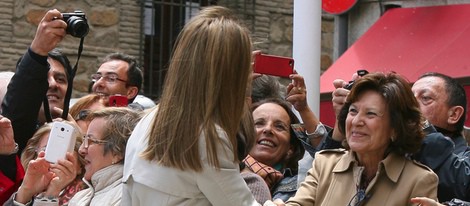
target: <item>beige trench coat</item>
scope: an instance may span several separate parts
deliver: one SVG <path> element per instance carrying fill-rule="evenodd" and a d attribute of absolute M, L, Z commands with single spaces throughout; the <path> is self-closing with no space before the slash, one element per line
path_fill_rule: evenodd
<path fill-rule="evenodd" d="M 353 153 L 342 149 L 335 150 L 327 150 L 317 153 L 312 167 L 308 172 L 307 177 L 298 190 L 295 196 L 287 201 L 286 205 L 304 205 L 340 206 L 355 205 L 355 197 L 357 197 L 357 184 L 360 179 L 363 167 L 360 167 L 354 157 Z M 428 197 L 437 200 L 437 193 L 438 177 L 432 170 L 425 166 L 401 156 L 392 153 L 379 163 L 379 168 L 377 174 L 367 187 L 365 194 L 365 200 L 358 205 L 387 206 L 398 206 L 411 205 L 410 200 L 413 197 Z"/>

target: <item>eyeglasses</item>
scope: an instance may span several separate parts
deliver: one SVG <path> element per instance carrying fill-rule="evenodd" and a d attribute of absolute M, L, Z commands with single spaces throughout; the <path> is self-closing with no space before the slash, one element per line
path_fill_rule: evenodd
<path fill-rule="evenodd" d="M 348 206 L 358 206 L 362 205 L 362 203 L 366 201 L 368 197 L 365 193 L 365 190 L 363 189 L 359 189 L 356 194 L 352 197 L 348 204 Z M 351 204 L 353 203 L 356 198 L 355 204 Z"/>
<path fill-rule="evenodd" d="M 88 147 L 92 144 L 105 144 L 109 141 L 95 139 L 90 137 L 91 136 L 87 135 L 84 138 L 83 143 L 85 148 L 88 149 Z"/>
<path fill-rule="evenodd" d="M 120 81 L 126 83 L 127 85 L 127 80 L 120 79 L 117 74 L 106 74 L 103 76 L 102 74 L 96 73 L 91 75 L 91 78 L 93 82 L 96 82 L 102 78 L 108 83 L 113 84 L 117 82 L 115 81 Z"/>
<path fill-rule="evenodd" d="M 86 110 L 88 109 L 85 110 L 81 110 L 78 114 L 75 119 L 75 121 L 81 120 L 85 120 L 90 113 L 90 110 Z"/>

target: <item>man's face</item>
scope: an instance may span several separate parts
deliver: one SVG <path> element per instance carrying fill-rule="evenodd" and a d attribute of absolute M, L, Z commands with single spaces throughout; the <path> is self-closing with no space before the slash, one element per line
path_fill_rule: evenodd
<path fill-rule="evenodd" d="M 120 60 L 112 60 L 102 64 L 99 68 L 96 74 L 98 74 L 102 77 L 96 80 L 92 88 L 93 92 L 106 98 L 107 98 L 111 95 L 119 94 L 125 96 L 129 99 L 134 98 L 130 93 L 130 88 L 132 87 L 127 87 L 128 78 L 127 73 L 129 66 L 127 62 Z M 110 76 L 118 77 L 114 81 L 110 81 Z"/>
<path fill-rule="evenodd" d="M 425 77 L 418 80 L 412 85 L 412 90 L 419 103 L 421 112 L 426 119 L 432 124 L 438 127 L 450 130 L 449 129 L 448 118 L 449 105 L 448 107 L 447 102 L 448 97 L 445 88 L 445 84 L 444 80 L 438 77 L 428 76 L 430 77 Z"/>
<path fill-rule="evenodd" d="M 57 107 L 63 110 L 64 104 L 64 99 L 66 94 L 68 83 L 67 77 L 64 66 L 58 61 L 48 57 L 48 62 L 50 66 L 50 69 L 48 73 L 48 79 L 49 87 L 47 93 L 47 98 L 51 112 L 53 107 Z"/>

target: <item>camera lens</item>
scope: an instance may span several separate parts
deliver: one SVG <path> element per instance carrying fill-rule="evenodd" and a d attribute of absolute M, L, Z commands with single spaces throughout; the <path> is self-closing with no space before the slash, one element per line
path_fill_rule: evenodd
<path fill-rule="evenodd" d="M 62 131 L 66 130 L 62 127 L 61 130 Z"/>
<path fill-rule="evenodd" d="M 89 31 L 89 27 L 86 20 L 80 17 L 75 16 L 71 16 L 67 21 L 67 27 L 66 32 L 70 34 L 75 37 L 81 38 L 86 36 L 87 35 Z"/>

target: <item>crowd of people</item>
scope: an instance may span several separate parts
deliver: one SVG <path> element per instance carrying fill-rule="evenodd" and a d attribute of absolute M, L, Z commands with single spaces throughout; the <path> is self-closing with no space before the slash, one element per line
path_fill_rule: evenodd
<path fill-rule="evenodd" d="M 446 75 L 432 72 L 424 74 L 413 84 L 394 72 L 373 72 L 361 77 L 356 76 L 352 88 L 344 88 L 348 81 L 338 79 L 333 82 L 335 89 L 332 100 L 336 121 L 335 125 L 323 125 L 307 103 L 307 89 L 302 75 L 296 73 L 289 76 L 291 83 L 283 87 L 275 77 L 253 73 L 251 66 L 254 51 L 249 31 L 228 8 L 212 6 L 203 9 L 184 26 L 175 43 L 165 79 L 163 91 L 156 104 L 143 105 L 136 101 L 142 89 L 142 68 L 134 57 L 120 52 L 107 55 L 96 72 L 89 78 L 92 83 L 89 94 L 80 98 L 64 113 L 64 106 L 69 105 L 66 93 L 73 73 L 69 60 L 57 47 L 66 34 L 66 25 L 59 10 L 50 10 L 45 14 L 27 51 L 19 58 L 15 72 L 0 72 L 0 99 L 2 103 L 0 121 L 0 204 L 7 205 L 263 205 L 457 205 L 470 206 L 470 148 L 464 137 L 464 124 L 467 113 L 467 103 L 465 91 L 457 81 Z M 45 159 L 53 123 L 57 121 L 74 127 L 74 148 L 54 164 Z M 124 105 L 118 105 L 115 98 L 124 98 Z"/>

